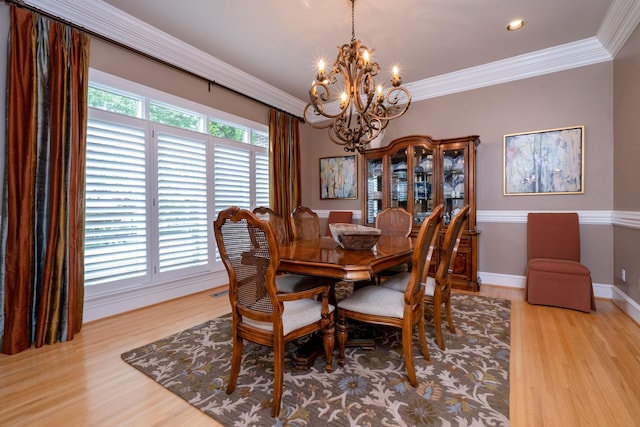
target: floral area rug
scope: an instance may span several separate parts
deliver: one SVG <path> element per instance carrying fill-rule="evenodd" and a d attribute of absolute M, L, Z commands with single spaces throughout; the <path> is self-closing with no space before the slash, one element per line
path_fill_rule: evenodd
<path fill-rule="evenodd" d="M 430 361 L 425 361 L 420 352 L 417 337 L 414 337 L 415 364 L 419 384 L 416 389 L 408 383 L 402 353 L 401 335 L 396 328 L 375 327 L 376 345 L 374 350 L 365 350 L 359 347 L 347 348 L 345 367 L 339 367 L 334 356 L 334 372 L 326 373 L 324 369 L 324 356 L 319 357 L 309 370 L 297 370 L 290 359 L 296 345 L 290 345 L 285 367 L 282 407 L 278 418 L 271 418 L 270 412 L 273 382 L 272 353 L 269 348 L 249 343 L 245 344 L 242 365 L 235 392 L 228 396 L 225 391 L 230 369 L 231 342 L 230 333 L 230 315 L 217 318 L 155 342 L 122 354 L 123 360 L 225 426 L 509 426 L 509 417 L 510 300 L 455 294 L 452 303 L 456 335 L 452 334 L 444 325 L 446 350 L 442 351 L 436 346 L 430 311 L 426 314 Z"/>

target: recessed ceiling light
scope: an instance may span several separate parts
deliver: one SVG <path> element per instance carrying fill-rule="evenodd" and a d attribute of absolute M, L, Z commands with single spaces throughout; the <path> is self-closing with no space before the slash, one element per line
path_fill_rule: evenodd
<path fill-rule="evenodd" d="M 523 19 L 519 19 L 511 22 L 507 25 L 506 29 L 510 31 L 514 31 L 519 29 L 523 27 L 525 25 L 525 21 Z"/>

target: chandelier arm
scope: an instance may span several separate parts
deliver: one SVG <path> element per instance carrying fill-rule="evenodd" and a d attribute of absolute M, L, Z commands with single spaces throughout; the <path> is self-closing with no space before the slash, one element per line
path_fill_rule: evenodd
<path fill-rule="evenodd" d="M 398 118 L 405 114 L 409 108 L 411 103 L 411 96 L 407 89 L 401 86 L 392 88 L 384 97 L 387 104 L 384 108 L 384 114 L 378 114 L 373 111 L 371 113 L 372 117 L 388 121 Z M 399 104 L 401 100 L 396 92 L 399 91 L 404 92 L 407 98 L 407 102 L 401 105 Z M 392 99 L 392 94 L 395 94 Z"/>

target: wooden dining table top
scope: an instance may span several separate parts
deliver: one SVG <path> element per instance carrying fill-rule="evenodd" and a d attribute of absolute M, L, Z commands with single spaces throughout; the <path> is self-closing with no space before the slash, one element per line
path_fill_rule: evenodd
<path fill-rule="evenodd" d="M 350 281 L 360 281 L 373 279 L 377 273 L 391 267 L 411 261 L 414 239 L 407 237 L 381 236 L 376 245 L 370 250 L 344 250 L 332 237 L 323 237 L 315 239 L 294 241 L 279 246 L 280 262 L 280 270 L 286 272 L 321 276 Z"/>

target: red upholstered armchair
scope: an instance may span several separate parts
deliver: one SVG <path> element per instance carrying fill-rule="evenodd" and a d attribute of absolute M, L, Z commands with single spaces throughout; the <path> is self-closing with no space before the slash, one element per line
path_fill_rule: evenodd
<path fill-rule="evenodd" d="M 528 261 L 526 279 L 526 298 L 529 303 L 567 308 L 587 312 L 596 309 L 590 271 L 587 267 L 580 263 L 580 242 L 579 219 L 577 213 L 528 213 L 527 234 Z"/>

